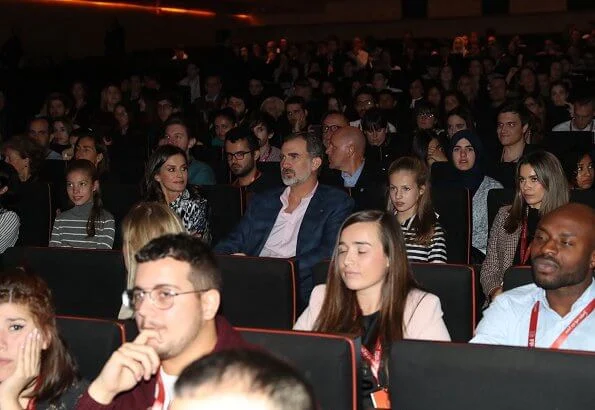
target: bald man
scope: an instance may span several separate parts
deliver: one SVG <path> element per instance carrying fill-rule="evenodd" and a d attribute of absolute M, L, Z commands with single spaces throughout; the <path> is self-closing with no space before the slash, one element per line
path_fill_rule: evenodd
<path fill-rule="evenodd" d="M 377 164 L 365 159 L 366 139 L 361 130 L 351 126 L 346 126 L 336 130 L 331 136 L 326 151 L 328 159 L 328 166 L 332 171 L 326 171 L 320 179 L 325 183 L 350 189 L 351 195 L 355 201 L 355 210 L 372 209 L 384 209 L 384 196 L 386 175 L 382 173 Z"/>
<path fill-rule="evenodd" d="M 531 247 L 532 272 L 535 283 L 511 290 L 499 295 L 485 312 L 482 320 L 477 327 L 476 334 L 471 343 L 497 344 L 545 348 L 595 351 L 595 287 L 593 276 L 595 265 L 595 210 L 585 205 L 572 203 L 555 210 L 544 216 L 539 223 Z"/>
<path fill-rule="evenodd" d="M 349 121 L 346 116 L 342 113 L 338 111 L 329 111 L 324 117 L 322 123 L 322 135 L 324 147 L 328 148 L 332 135 L 340 129 L 344 127 L 349 126 Z"/>

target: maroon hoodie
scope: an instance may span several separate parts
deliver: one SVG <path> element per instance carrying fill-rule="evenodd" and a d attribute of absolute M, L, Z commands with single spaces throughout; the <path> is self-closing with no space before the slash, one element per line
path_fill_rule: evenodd
<path fill-rule="evenodd" d="M 103 405 L 97 402 L 90 397 L 87 390 L 79 400 L 76 407 L 77 410 L 145 410 L 153 405 L 155 392 L 155 388 L 157 377 L 153 376 L 150 380 L 139 382 L 132 390 L 118 394 L 111 403 L 107 405 Z M 227 320 L 221 316 L 217 316 L 216 320 L 217 342 L 213 350 L 215 352 L 237 348 L 253 348 L 255 347 L 244 341 L 240 334 L 234 330 Z"/>

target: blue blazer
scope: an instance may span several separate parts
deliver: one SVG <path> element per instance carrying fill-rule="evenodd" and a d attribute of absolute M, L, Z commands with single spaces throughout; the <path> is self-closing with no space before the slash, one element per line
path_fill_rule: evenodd
<path fill-rule="evenodd" d="M 312 269 L 318 262 L 331 258 L 337 236 L 341 225 L 353 210 L 354 202 L 343 190 L 320 184 L 310 202 L 299 230 L 295 258 L 298 264 L 299 278 L 302 299 L 307 301 L 313 286 L 312 279 Z M 222 254 L 243 253 L 250 256 L 258 256 L 262 250 L 267 240 L 282 207 L 280 197 L 286 187 L 279 187 L 256 195 L 252 198 L 245 214 L 236 228 L 214 248 L 214 252 Z"/>

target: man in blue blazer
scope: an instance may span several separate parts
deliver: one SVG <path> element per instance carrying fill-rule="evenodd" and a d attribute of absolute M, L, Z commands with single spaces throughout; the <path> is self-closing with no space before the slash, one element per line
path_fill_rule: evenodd
<path fill-rule="evenodd" d="M 306 306 L 313 285 L 312 276 L 312 269 L 315 264 L 331 257 L 340 226 L 353 209 L 353 200 L 342 190 L 318 183 L 318 172 L 322 163 L 324 148 L 320 139 L 313 135 L 299 132 L 286 138 L 281 149 L 281 169 L 282 179 L 286 187 L 276 188 L 254 196 L 244 216 L 236 228 L 214 248 L 215 253 L 288 258 L 295 257 L 298 264 L 301 306 Z"/>

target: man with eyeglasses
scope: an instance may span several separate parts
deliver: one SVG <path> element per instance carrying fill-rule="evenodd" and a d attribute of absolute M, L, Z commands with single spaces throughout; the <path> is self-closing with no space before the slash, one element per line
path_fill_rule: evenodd
<path fill-rule="evenodd" d="M 335 132 L 339 129 L 344 127 L 349 126 L 349 121 L 346 116 L 342 113 L 338 111 L 329 111 L 324 117 L 322 123 L 322 137 L 323 143 L 325 148 L 328 147 L 330 139 Z"/>
<path fill-rule="evenodd" d="M 572 119 L 557 125 L 551 130 L 556 131 L 582 131 L 591 132 L 593 135 L 593 142 L 595 145 L 595 120 L 594 116 L 595 110 L 595 103 L 592 97 L 576 99 L 573 105 L 573 115 Z"/>
<path fill-rule="evenodd" d="M 133 342 L 126 343 L 113 353 L 98 376 L 78 402 L 76 409 L 109 409 L 113 410 L 148 409 L 164 410 L 168 408 L 173 396 L 174 385 L 181 372 L 191 363 L 210 353 L 249 346 L 224 318 L 217 315 L 221 297 L 222 280 L 214 256 L 206 245 L 199 239 L 186 234 L 164 235 L 152 240 L 136 254 L 137 267 L 133 289 L 124 291 L 123 300 L 135 313 L 135 317 L 140 333 Z"/>
<path fill-rule="evenodd" d="M 362 119 L 367 111 L 377 106 L 377 101 L 376 92 L 373 88 L 366 86 L 359 88 L 355 94 L 354 101 L 354 108 L 358 115 L 358 119 L 349 123 L 350 126 L 362 129 L 361 128 L 361 123 Z M 388 131 L 391 133 L 396 133 L 396 126 L 388 122 Z"/>
<path fill-rule="evenodd" d="M 322 164 L 324 148 L 321 141 L 317 136 L 307 133 L 297 133 L 286 137 L 281 149 L 281 178 L 286 187 L 275 188 L 254 196 L 238 226 L 213 248 L 216 253 L 283 258 L 295 258 L 298 266 L 300 291 L 299 305 L 305 307 L 313 287 L 313 267 L 319 262 L 330 258 L 340 226 L 353 209 L 353 201 L 344 191 L 318 183 L 318 173 Z"/>
<path fill-rule="evenodd" d="M 244 187 L 247 192 L 253 193 L 262 192 L 274 187 L 280 186 L 280 179 L 271 177 L 268 173 L 261 172 L 258 168 L 257 164 L 260 156 L 260 152 L 258 139 L 247 129 L 240 126 L 226 132 L 224 146 L 227 163 L 231 172 L 235 179 L 231 186 Z"/>

